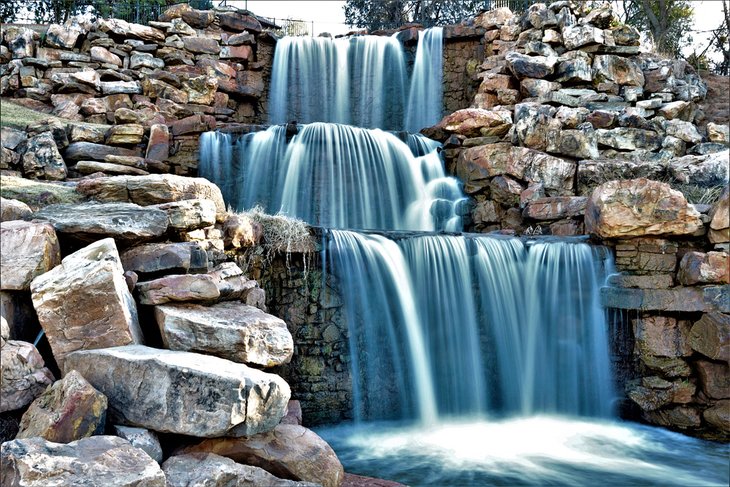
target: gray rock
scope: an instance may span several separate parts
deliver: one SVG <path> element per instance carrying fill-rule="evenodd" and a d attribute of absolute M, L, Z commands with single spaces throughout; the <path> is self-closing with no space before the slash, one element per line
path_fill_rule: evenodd
<path fill-rule="evenodd" d="M 143 451 L 134 447 L 127 441 L 114 436 L 94 436 L 66 444 L 53 443 L 40 438 L 19 439 L 3 443 L 0 449 L 0 468 L 2 468 L 4 483 L 29 487 L 70 486 L 88 485 L 110 487 L 166 487 L 165 475 L 158 464 Z"/>
<path fill-rule="evenodd" d="M 138 283 L 136 287 L 139 294 L 139 303 L 147 305 L 154 305 L 172 302 L 203 301 L 216 301 L 220 296 L 220 291 L 213 277 L 205 274 L 188 274 L 184 275 L 169 275 L 155 280 Z"/>
<path fill-rule="evenodd" d="M 662 136 L 652 130 L 624 127 L 619 127 L 612 129 L 596 129 L 596 135 L 598 144 L 621 150 L 635 150 L 639 149 L 654 150 L 661 148 L 663 140 Z"/>
<path fill-rule="evenodd" d="M 184 352 L 155 349 L 137 345 L 75 352 L 67 357 L 68 367 L 78 370 L 94 386 L 108 396 L 110 419 L 121 424 L 145 427 L 156 431 L 206 437 L 251 435 L 270 430 L 276 426 L 285 413 L 290 394 L 289 386 L 280 377 L 216 357 Z"/>
<path fill-rule="evenodd" d="M 155 308 L 155 315 L 164 344 L 169 349 L 210 354 L 234 361 L 264 367 L 280 365 L 290 362 L 293 351 L 293 340 L 285 322 L 254 307 L 235 302 L 224 302 L 209 307 L 193 304 L 160 305 Z"/>
<path fill-rule="evenodd" d="M 166 66 L 163 60 L 155 57 L 151 54 L 138 52 L 133 52 L 130 58 L 130 69 L 146 68 L 151 69 L 162 69 Z"/>
<path fill-rule="evenodd" d="M 128 290 L 114 240 L 109 238 L 96 242 L 64 258 L 60 266 L 34 279 L 31 286 L 33 304 L 57 362 L 62 369 L 66 355 L 76 350 L 108 347 L 142 342 L 142 333 L 139 327 L 135 302 Z"/>
<path fill-rule="evenodd" d="M 56 24 L 51 24 L 46 32 L 44 41 L 45 45 L 52 47 L 64 49 L 73 49 L 80 35 L 85 35 L 88 31 L 85 25 L 80 24 L 77 19 L 73 17 L 62 25 Z"/>
<path fill-rule="evenodd" d="M 577 183 L 578 195 L 588 195 L 598 186 L 611 180 L 617 179 L 622 180 L 641 178 L 656 180 L 661 180 L 666 173 L 665 167 L 652 161 L 635 161 L 616 159 L 598 159 L 594 160 L 582 160 L 578 162 Z"/>
<path fill-rule="evenodd" d="M 138 94 L 142 93 L 142 89 L 140 83 L 136 81 L 101 81 L 99 84 L 101 92 L 105 95 L 130 94 Z"/>
<path fill-rule="evenodd" d="M 0 283 L 0 290 L 28 290 L 33 279 L 57 266 L 61 262 L 60 246 L 55 232 L 52 225 L 15 220 L 0 222 L 0 272 L 2 276 Z"/>
<path fill-rule="evenodd" d="M 664 124 L 664 128 L 667 134 L 668 135 L 676 137 L 688 143 L 696 144 L 702 141 L 702 137 L 693 123 L 680 120 L 674 119 L 672 120 L 667 120 Z"/>
<path fill-rule="evenodd" d="M 514 51 L 511 51 L 506 54 L 505 59 L 510 70 L 517 78 L 535 78 L 540 79 L 552 74 L 554 70 L 554 67 L 557 62 L 557 57 L 534 56 L 530 56 L 518 53 Z"/>
<path fill-rule="evenodd" d="M 567 26 L 562 29 L 562 34 L 565 47 L 569 50 L 573 50 L 585 45 L 594 44 L 603 44 L 604 40 L 603 30 L 590 25 L 573 25 L 571 26 Z"/>
<path fill-rule="evenodd" d="M 596 55 L 593 62 L 594 78 L 603 81 L 610 81 L 621 85 L 640 86 L 644 86 L 645 82 L 644 74 L 639 66 L 629 58 L 608 54 L 606 55 Z"/>
<path fill-rule="evenodd" d="M 3 29 L 3 38 L 11 54 L 13 59 L 18 59 L 22 58 L 33 57 L 35 50 L 36 41 L 40 39 L 40 35 L 32 29 L 26 27 L 15 25 L 6 25 Z"/>
<path fill-rule="evenodd" d="M 670 311 L 693 312 L 707 312 L 718 311 L 728 312 L 728 306 L 723 304 L 723 300 L 727 303 L 730 296 L 730 286 L 710 286 L 706 287 L 677 287 L 669 289 L 644 289 L 605 287 L 601 288 L 600 295 L 601 305 L 610 308 L 634 310 L 672 312 Z"/>
<path fill-rule="evenodd" d="M 592 82 L 593 76 L 590 56 L 581 51 L 570 51 L 558 59 L 558 64 L 556 70 L 556 81 L 563 83 L 568 82 Z"/>
<path fill-rule="evenodd" d="M 163 458 L 163 452 L 158 438 L 155 432 L 143 428 L 115 425 L 114 430 L 117 436 L 126 440 L 133 446 L 144 451 L 158 463 L 161 463 Z"/>
<path fill-rule="evenodd" d="M 147 171 L 134 167 L 118 164 L 94 161 L 80 161 L 73 167 L 78 173 L 85 174 L 93 174 L 98 172 L 102 172 L 111 175 L 149 175 Z"/>
<path fill-rule="evenodd" d="M 536 199 L 528 203 L 523 212 L 523 217 L 538 220 L 556 220 L 569 217 L 581 216 L 584 214 L 587 200 L 587 197 L 571 197 L 566 196 L 562 197 L 552 197 Z"/>
<path fill-rule="evenodd" d="M 0 412 L 18 410 L 28 405 L 45 390 L 47 386 L 53 383 L 54 378 L 51 372 L 47 369 L 41 356 L 32 344 L 23 341 L 7 340 L 0 350 L 0 375 L 2 379 L 0 383 Z"/>
<path fill-rule="evenodd" d="M 162 271 L 174 272 L 194 270 L 208 270 L 208 260 L 206 252 L 197 242 L 183 242 L 181 243 L 157 243 L 141 245 L 124 251 L 120 256 L 125 270 L 140 273 L 152 273 Z"/>
<path fill-rule="evenodd" d="M 167 231 L 168 217 L 164 211 L 154 208 L 144 207 L 131 203 L 95 203 L 91 202 L 74 205 L 54 205 L 46 207 L 34 214 L 34 219 L 50 223 L 58 233 L 66 234 L 76 239 L 84 241 L 93 241 L 107 237 L 112 237 L 121 243 L 127 244 L 141 242 L 161 236 Z"/>
<path fill-rule="evenodd" d="M 63 159 L 60 154 L 53 136 L 50 132 L 44 132 L 30 138 L 27 143 L 27 149 L 22 158 L 22 164 L 24 173 L 27 177 L 39 179 L 58 180 L 65 180 L 67 173 L 67 169 Z"/>
<path fill-rule="evenodd" d="M 666 163 L 666 168 L 669 175 L 677 182 L 705 187 L 719 186 L 727 183 L 730 169 L 730 151 L 727 150 L 702 156 L 688 155 L 683 157 L 672 159 Z"/>
<path fill-rule="evenodd" d="M 190 199 L 150 206 L 166 212 L 168 216 L 168 228 L 186 231 L 193 230 L 210 226 L 216 224 L 216 207 L 215 202 L 207 199 Z"/>
<path fill-rule="evenodd" d="M 142 154 L 137 150 L 122 148 L 87 142 L 72 142 L 66 149 L 64 155 L 65 159 L 70 161 L 91 160 L 104 161 L 106 156 L 110 155 L 131 156 L 139 157 Z"/>

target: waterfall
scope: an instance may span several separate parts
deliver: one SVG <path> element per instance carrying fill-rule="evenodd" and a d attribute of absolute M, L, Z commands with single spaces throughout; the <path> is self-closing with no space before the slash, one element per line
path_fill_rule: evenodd
<path fill-rule="evenodd" d="M 201 137 L 199 173 L 219 186 L 228 205 L 238 210 L 249 209 L 258 204 L 271 213 L 279 212 L 302 219 L 314 225 L 336 228 L 416 230 L 460 230 L 461 224 L 460 213 L 465 202 L 457 180 L 445 175 L 442 162 L 435 149 L 438 144 L 421 136 L 407 136 L 407 144 L 393 134 L 378 129 L 370 130 L 332 123 L 314 123 L 301 126 L 299 132 L 287 143 L 285 126 L 272 126 L 266 131 L 237 136 L 223 133 L 206 132 Z M 417 157 L 413 152 L 425 154 Z"/>
<path fill-rule="evenodd" d="M 442 28 L 434 27 L 420 32 L 413 72 L 409 81 L 406 58 L 403 47 L 395 36 L 361 36 L 333 39 L 329 38 L 285 37 L 277 42 L 273 65 L 269 105 L 270 123 L 280 125 L 294 120 L 300 123 L 323 122 L 350 124 L 361 127 L 400 130 L 405 127 L 414 132 L 438 122 L 441 117 L 442 84 L 441 80 Z"/>
<path fill-rule="evenodd" d="M 516 238 L 420 235 L 391 240 L 383 236 L 333 230 L 328 243 L 329 267 L 340 280 L 346 307 L 352 353 L 355 418 L 363 420 L 386 419 L 416 419 L 426 422 L 447 418 L 548 413 L 603 417 L 610 416 L 613 397 L 607 341 L 607 326 L 596 296 L 607 265 L 598 251 L 582 241 L 524 242 Z"/>

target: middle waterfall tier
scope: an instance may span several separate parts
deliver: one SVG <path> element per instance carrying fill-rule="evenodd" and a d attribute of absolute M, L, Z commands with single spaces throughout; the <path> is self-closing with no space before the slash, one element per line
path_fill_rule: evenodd
<path fill-rule="evenodd" d="M 315 123 L 299 126 L 299 132 L 288 140 L 286 126 L 273 126 L 265 131 L 242 135 L 213 132 L 204 133 L 201 138 L 199 174 L 219 186 L 228 205 L 237 210 L 250 209 L 258 205 L 270 213 L 278 212 L 302 219 L 310 224 L 332 228 L 391 230 L 458 231 L 462 228 L 461 216 L 467 204 L 457 180 L 445 175 L 442 161 L 437 152 L 438 143 L 419 135 L 408 135 L 405 142 L 393 134 L 378 129 L 370 130 L 330 123 Z"/>

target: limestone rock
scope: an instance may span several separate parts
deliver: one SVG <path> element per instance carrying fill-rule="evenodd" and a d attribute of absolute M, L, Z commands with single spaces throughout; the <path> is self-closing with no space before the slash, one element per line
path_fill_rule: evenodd
<path fill-rule="evenodd" d="M 132 176 L 121 176 L 83 180 L 77 185 L 77 191 L 81 194 L 103 202 L 116 201 L 127 201 L 144 206 L 193 199 L 205 199 L 212 200 L 215 204 L 219 219 L 225 212 L 225 205 L 220 189 L 209 181 L 203 178 L 193 178 L 167 174 L 163 175 L 152 175 L 140 177 Z"/>
<path fill-rule="evenodd" d="M 730 126 L 726 124 L 725 125 L 717 124 L 710 122 L 707 125 L 708 139 L 712 142 L 723 144 L 730 144 Z"/>
<path fill-rule="evenodd" d="M 35 53 L 35 45 L 40 36 L 37 32 L 29 28 L 17 25 L 7 25 L 3 27 L 3 38 L 13 59 L 33 57 Z"/>
<path fill-rule="evenodd" d="M 593 159 L 599 157 L 599 153 L 597 145 L 597 139 L 595 131 L 590 123 L 584 123 L 579 125 L 577 130 L 562 130 L 551 132 L 556 136 L 548 136 L 546 151 L 548 152 L 560 154 L 574 158 L 582 159 L 587 158 Z"/>
<path fill-rule="evenodd" d="M 61 262 L 60 246 L 55 232 L 52 225 L 15 220 L 0 222 L 0 273 L 2 277 L 0 281 L 0 290 L 28 290 L 33 279 L 57 266 Z"/>
<path fill-rule="evenodd" d="M 642 356 L 677 357 L 688 356 L 692 353 L 689 343 L 689 323 L 673 318 L 658 316 L 651 316 L 632 320 L 637 349 Z"/>
<path fill-rule="evenodd" d="M 213 39 L 205 37 L 189 36 L 187 37 L 183 37 L 183 42 L 186 50 L 194 53 L 211 54 L 218 54 L 220 51 L 220 45 Z"/>
<path fill-rule="evenodd" d="M 144 451 L 158 463 L 161 463 L 163 458 L 163 452 L 157 435 L 152 431 L 142 428 L 114 425 L 115 435 L 128 441 L 131 445 Z"/>
<path fill-rule="evenodd" d="M 700 380 L 701 387 L 707 396 L 714 399 L 726 399 L 730 398 L 730 368 L 727 363 L 719 363 L 702 360 L 698 360 L 695 364 Z"/>
<path fill-rule="evenodd" d="M 220 301 L 228 300 L 239 301 L 252 306 L 255 306 L 263 311 L 266 311 L 265 302 L 265 297 L 259 301 L 258 295 L 264 291 L 258 287 L 257 281 L 245 277 L 242 270 L 235 264 L 231 262 L 226 262 L 219 265 L 208 274 L 214 279 L 220 293 Z"/>
<path fill-rule="evenodd" d="M 123 125 L 115 125 L 110 128 L 106 135 L 105 143 L 109 145 L 135 145 L 141 143 L 144 133 L 144 127 L 140 124 L 125 124 Z"/>
<path fill-rule="evenodd" d="M 711 243 L 719 243 L 730 242 L 730 188 L 726 187 L 719 199 L 712 208 L 708 216 L 710 217 L 710 229 L 708 237 Z"/>
<path fill-rule="evenodd" d="M 702 141 L 702 137 L 693 123 L 680 120 L 675 119 L 671 120 L 667 120 L 663 125 L 667 135 L 674 136 L 688 143 L 696 144 Z"/>
<path fill-rule="evenodd" d="M 188 10 L 182 11 L 182 17 L 185 22 L 197 29 L 204 29 L 206 28 L 215 21 L 215 12 L 208 10 L 200 10 L 192 9 Z"/>
<path fill-rule="evenodd" d="M 474 19 L 475 25 L 488 29 L 498 28 L 505 24 L 515 16 L 508 7 L 500 7 L 483 12 Z"/>
<path fill-rule="evenodd" d="M 573 50 L 585 45 L 594 44 L 602 44 L 604 40 L 603 30 L 590 25 L 575 25 L 573 26 L 567 26 L 562 29 L 562 34 L 565 47 L 569 50 Z"/>
<path fill-rule="evenodd" d="M 520 195 L 524 189 L 522 185 L 507 175 L 493 177 L 489 185 L 490 195 L 493 200 L 506 206 L 515 206 L 519 203 Z"/>
<path fill-rule="evenodd" d="M 4 483 L 29 487 L 70 486 L 90 485 L 109 487 L 127 487 L 131 486 L 158 487 L 166 487 L 165 476 L 158 464 L 143 451 L 134 447 L 127 441 L 114 436 L 94 436 L 66 444 L 53 443 L 40 438 L 19 439 L 3 443 L 0 449 L 0 467 L 3 472 Z"/>
<path fill-rule="evenodd" d="M 585 197 L 552 197 L 550 198 L 543 198 L 532 201 L 528 203 L 523 212 L 523 217 L 538 220 L 555 220 L 569 217 L 580 216 L 584 214 L 587 198 Z"/>
<path fill-rule="evenodd" d="M 155 315 L 164 344 L 168 349 L 204 353 L 217 356 L 237 362 L 264 367 L 280 365 L 290 362 L 293 351 L 293 340 L 285 322 L 254 307 L 235 302 L 224 302 L 209 307 L 193 304 L 160 305 L 155 308 Z"/>
<path fill-rule="evenodd" d="M 214 301 L 219 298 L 220 292 L 214 279 L 208 275 L 192 274 L 194 275 L 168 275 L 158 279 L 138 283 L 136 287 L 139 294 L 139 304 L 151 305 L 162 304 L 170 302 L 203 301 Z"/>
<path fill-rule="evenodd" d="M 244 464 L 258 466 L 279 477 L 319 483 L 324 487 L 339 487 L 344 477 L 344 470 L 337 456 L 328 444 L 312 431 L 299 425 L 280 424 L 272 431 L 247 438 L 225 439 L 211 439 L 183 449 L 180 453 L 214 453 Z"/>
<path fill-rule="evenodd" d="M 27 148 L 25 153 L 22 158 L 22 164 L 24 173 L 27 177 L 40 179 L 57 180 L 65 180 L 67 173 L 67 169 L 63 159 L 60 154 L 53 136 L 50 132 L 44 132 L 30 138 L 27 143 Z"/>
<path fill-rule="evenodd" d="M 62 25 L 56 24 L 51 24 L 46 32 L 44 41 L 45 45 L 52 47 L 64 49 L 73 49 L 79 37 L 89 32 L 85 26 L 79 23 L 77 18 L 71 18 Z"/>
<path fill-rule="evenodd" d="M 560 121 L 553 118 L 557 110 L 552 106 L 529 102 L 515 104 L 514 117 L 514 124 L 512 134 L 512 141 L 513 145 L 523 146 L 542 151 L 546 151 L 549 137 L 562 128 Z"/>
<path fill-rule="evenodd" d="M 279 479 L 261 468 L 248 465 L 243 465 L 225 457 L 211 453 L 190 453 L 169 457 L 162 466 L 163 467 L 169 487 L 187 487 L 197 485 L 213 487 L 222 487 L 232 485 L 238 487 L 316 487 L 322 484 Z"/>
<path fill-rule="evenodd" d="M 724 150 L 724 151 L 703 156 L 689 155 L 682 157 L 669 160 L 666 164 L 667 171 L 675 181 L 682 183 L 706 187 L 720 186 L 727 183 L 730 170 L 730 151 Z"/>
<path fill-rule="evenodd" d="M 220 23 L 221 27 L 235 32 L 248 31 L 257 33 L 261 32 L 262 28 L 261 24 L 256 17 L 239 12 L 232 12 L 220 12 L 218 15 L 218 19 Z"/>
<path fill-rule="evenodd" d="M 186 77 L 182 82 L 182 89 L 188 94 L 188 102 L 193 104 L 208 105 L 212 105 L 215 100 L 215 96 L 218 86 L 218 81 L 216 77 L 206 76 L 198 76 L 196 77 Z"/>
<path fill-rule="evenodd" d="M 121 255 L 121 260 L 125 270 L 140 273 L 152 273 L 161 271 L 176 272 L 186 272 L 190 270 L 208 270 L 208 260 L 206 252 L 198 243 L 190 242 L 182 242 L 180 243 L 156 243 L 140 245 L 124 251 Z"/>
<path fill-rule="evenodd" d="M 645 416 L 647 420 L 653 423 L 668 427 L 684 429 L 691 428 L 698 428 L 701 424 L 700 414 L 697 409 L 687 406 L 676 407 L 647 412 Z"/>
<path fill-rule="evenodd" d="M 670 102 L 662 105 L 658 110 L 658 114 L 665 118 L 666 120 L 670 120 L 678 118 L 683 120 L 687 120 L 691 113 L 691 106 L 689 102 L 678 100 L 679 101 Z"/>
<path fill-rule="evenodd" d="M 99 172 L 111 175 L 149 175 L 147 171 L 134 167 L 118 164 L 93 161 L 79 161 L 74 168 L 78 173 L 85 174 L 93 174 Z"/>
<path fill-rule="evenodd" d="M 645 82 L 644 74 L 639 66 L 629 58 L 607 54 L 605 55 L 596 55 L 593 62 L 594 78 L 601 81 L 610 81 L 620 85 L 640 86 L 644 86 Z"/>
<path fill-rule="evenodd" d="M 213 201 L 205 199 L 190 199 L 150 206 L 166 212 L 168 217 L 168 228 L 187 231 L 207 227 L 216 223 L 216 207 Z"/>
<path fill-rule="evenodd" d="M 705 284 L 730 284 L 730 261 L 726 252 L 710 252 L 706 253 L 691 251 L 685 254 L 680 262 L 678 275 L 677 276 L 680 283 L 684 285 L 692 285 L 700 283 Z"/>
<path fill-rule="evenodd" d="M 661 148 L 662 144 L 662 138 L 656 131 L 636 128 L 624 127 L 609 129 L 600 129 L 596 130 L 597 142 L 602 145 L 621 150 L 631 150 L 644 149 L 652 151 Z"/>
<path fill-rule="evenodd" d="M 109 413 L 113 421 L 128 425 L 140 426 L 158 431 L 205 437 L 210 437 L 251 435 L 270 430 L 278 423 L 285 413 L 290 394 L 289 386 L 278 376 L 215 357 L 185 352 L 154 349 L 137 345 L 75 352 L 67 357 L 68 367 L 78 370 L 95 387 L 107 395 L 109 402 Z"/>
<path fill-rule="evenodd" d="M 552 74 L 558 59 L 557 57 L 535 56 L 530 56 L 511 51 L 510 50 L 505 57 L 509 70 L 519 79 L 526 78 L 532 78 L 539 79 L 544 78 Z"/>
<path fill-rule="evenodd" d="M 101 92 L 105 95 L 138 94 L 142 93 L 142 88 L 139 82 L 132 80 L 128 81 L 101 81 L 99 85 Z"/>
<path fill-rule="evenodd" d="M 120 19 L 101 19 L 98 24 L 99 31 L 110 33 L 122 37 L 132 37 L 147 41 L 160 42 L 165 42 L 165 34 L 161 31 L 152 27 L 139 24 L 130 23 Z"/>
<path fill-rule="evenodd" d="M 64 154 L 65 159 L 70 161 L 91 160 L 104 161 L 106 156 L 110 155 L 131 156 L 139 156 L 140 154 L 137 150 L 122 148 L 87 142 L 74 142 L 67 147 Z"/>
<path fill-rule="evenodd" d="M 692 326 L 689 337 L 691 348 L 712 359 L 726 361 L 730 361 L 730 315 L 715 312 L 706 313 Z"/>
<path fill-rule="evenodd" d="M 454 133 L 472 137 L 483 135 L 502 135 L 506 133 L 511 125 L 511 113 L 503 111 L 494 111 L 482 109 L 470 108 L 457 111 L 444 117 L 435 127 L 450 133 Z M 485 134 L 484 131 L 493 132 L 489 134 Z"/>
<path fill-rule="evenodd" d="M 20 430 L 16 438 L 24 438 L 41 437 L 49 441 L 60 443 L 67 443 L 97 434 L 103 434 L 107 407 L 107 397 L 92 387 L 77 371 L 72 370 L 62 379 L 51 385 L 45 392 L 35 399 L 23 416 L 20 423 Z"/>
<path fill-rule="evenodd" d="M 114 65 L 120 67 L 122 66 L 122 61 L 120 57 L 112 53 L 104 47 L 98 46 L 92 46 L 90 50 L 90 54 L 92 62 L 97 62 L 101 63 Z"/>
<path fill-rule="evenodd" d="M 719 311 L 730 314 L 730 286 L 684 287 L 676 287 L 669 289 L 639 289 L 608 287 L 601 288 L 601 303 L 603 307 L 622 309 L 669 312 L 673 311 L 692 312 L 700 312 Z"/>
<path fill-rule="evenodd" d="M 674 190 L 667 184 L 641 178 L 632 180 L 608 182 L 596 188 L 588 200 L 585 217 L 586 231 L 601 238 L 623 238 L 647 235 L 691 235 L 702 229 L 703 225 L 695 208 L 687 203 L 685 197 L 679 192 Z"/>
<path fill-rule="evenodd" d="M 31 287 L 33 304 L 57 362 L 63 370 L 66 355 L 76 350 L 100 348 L 142 342 L 142 333 L 139 327 L 135 302 L 127 287 L 114 239 L 107 238 L 94 243 L 65 257 L 59 266 L 33 280 Z"/>
<path fill-rule="evenodd" d="M 130 58 L 130 69 L 146 68 L 151 69 L 164 69 L 165 65 L 164 60 L 154 57 L 151 53 L 137 52 L 133 52 Z"/>
<path fill-rule="evenodd" d="M 54 205 L 46 207 L 34 214 L 34 219 L 50 223 L 58 233 L 66 234 L 83 241 L 92 241 L 107 237 L 112 237 L 121 243 L 128 244 L 148 240 L 162 235 L 167 231 L 168 217 L 164 211 L 155 208 L 145 207 L 130 203 L 95 203 L 91 202 L 74 205 Z"/>
<path fill-rule="evenodd" d="M 23 341 L 7 340 L 0 350 L 0 412 L 18 410 L 28 405 L 47 388 L 54 381 L 54 377 L 46 367 L 41 356 L 32 344 Z"/>

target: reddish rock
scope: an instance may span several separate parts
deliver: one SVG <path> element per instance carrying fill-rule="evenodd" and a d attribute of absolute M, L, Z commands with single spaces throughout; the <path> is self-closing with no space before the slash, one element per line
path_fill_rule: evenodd
<path fill-rule="evenodd" d="M 657 316 L 650 316 L 643 318 L 632 320 L 637 349 L 641 355 L 672 357 L 689 356 L 692 352 L 689 343 L 689 324 L 671 317 Z"/>
<path fill-rule="evenodd" d="M 290 400 L 287 407 L 287 411 L 286 415 L 282 418 L 281 422 L 287 424 L 302 425 L 302 411 L 300 401 L 296 400 Z"/>
<path fill-rule="evenodd" d="M 502 135 L 506 134 L 512 124 L 512 117 L 510 112 L 502 110 L 500 111 L 472 108 L 457 111 L 444 117 L 434 128 L 443 130 L 449 133 L 454 133 L 464 135 L 468 137 L 476 137 L 482 135 Z"/>
<path fill-rule="evenodd" d="M 686 406 L 680 406 L 667 409 L 662 409 L 645 413 L 646 419 L 652 423 L 664 426 L 683 429 L 696 428 L 701 425 L 701 420 L 699 411 L 694 408 Z"/>
<path fill-rule="evenodd" d="M 703 360 L 698 360 L 695 364 L 700 380 L 700 384 L 702 389 L 707 396 L 714 399 L 726 399 L 730 398 L 730 368 L 727 363 L 723 363 L 711 362 Z"/>
<path fill-rule="evenodd" d="M 260 240 L 263 234 L 263 229 L 260 224 L 254 221 L 246 215 L 229 214 L 226 219 L 223 225 L 224 239 L 225 246 L 235 248 L 250 247 L 256 245 Z"/>
<path fill-rule="evenodd" d="M 169 275 L 155 280 L 137 283 L 136 287 L 140 304 L 155 305 L 171 302 L 208 301 L 214 301 L 219 298 L 220 292 L 214 280 L 211 276 L 203 274 L 192 274 L 190 275 Z"/>
<path fill-rule="evenodd" d="M 237 46 L 225 46 L 221 47 L 220 52 L 220 59 L 229 59 L 247 61 L 253 61 L 253 51 L 250 45 L 239 45 Z"/>
<path fill-rule="evenodd" d="M 215 21 L 215 13 L 210 10 L 183 9 L 179 12 L 183 20 L 192 27 L 199 29 L 204 29 Z"/>
<path fill-rule="evenodd" d="M 216 40 L 208 37 L 187 36 L 182 38 L 186 50 L 194 53 L 211 54 L 218 54 L 221 50 L 220 46 Z"/>
<path fill-rule="evenodd" d="M 677 276 L 680 283 L 684 285 L 705 284 L 725 284 L 730 283 L 730 260 L 727 252 L 711 252 L 705 253 L 692 251 L 685 254 L 679 264 L 679 271 Z"/>
<path fill-rule="evenodd" d="M 726 435 L 730 434 L 730 400 L 717 401 L 717 403 L 703 412 L 703 417 L 708 423 L 717 428 Z"/>
<path fill-rule="evenodd" d="M 8 339 L 3 345 L 0 352 L 0 412 L 17 410 L 26 406 L 42 393 L 54 380 L 52 373 L 46 368 L 42 357 L 35 347 L 30 343 Z"/>
<path fill-rule="evenodd" d="M 168 129 L 167 125 L 159 124 L 153 124 L 150 128 L 149 140 L 146 152 L 146 158 L 159 161 L 165 161 L 169 157 L 170 139 L 169 129 Z"/>
<path fill-rule="evenodd" d="M 587 197 L 572 197 L 566 196 L 564 197 L 551 197 L 538 199 L 528 203 L 523 212 L 523 217 L 538 220 L 556 220 L 568 217 L 580 216 L 584 214 Z"/>
<path fill-rule="evenodd" d="M 172 134 L 175 136 L 192 133 L 198 133 L 213 130 L 215 130 L 216 124 L 215 118 L 209 115 L 202 115 L 198 114 L 173 122 L 170 126 Z"/>
<path fill-rule="evenodd" d="M 702 318 L 695 323 L 690 331 L 690 344 L 693 349 L 712 359 L 726 361 L 730 361 L 730 317 L 726 314 L 715 312 L 703 314 Z"/>
<path fill-rule="evenodd" d="M 398 483 L 393 481 L 357 475 L 355 474 L 345 473 L 344 480 L 341 487 L 405 487 L 405 484 Z"/>

